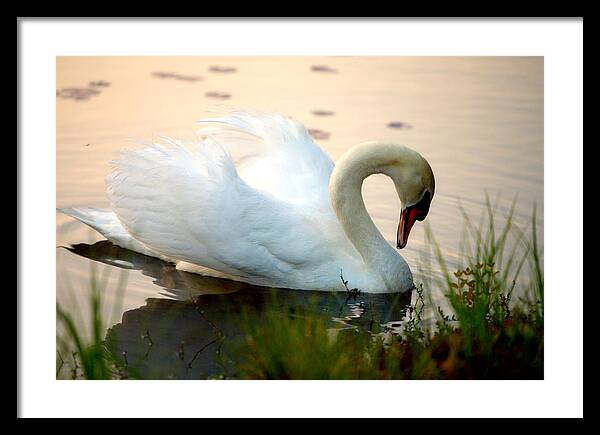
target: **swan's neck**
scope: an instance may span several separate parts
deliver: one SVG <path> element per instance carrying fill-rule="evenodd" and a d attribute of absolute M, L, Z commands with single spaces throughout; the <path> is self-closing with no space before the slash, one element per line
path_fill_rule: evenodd
<path fill-rule="evenodd" d="M 390 164 L 398 164 L 396 157 L 391 157 L 385 150 L 386 146 L 375 143 L 368 143 L 354 146 L 338 160 L 331 176 L 329 187 L 332 205 L 338 219 L 348 238 L 362 257 L 368 269 L 380 276 L 389 291 L 405 291 L 412 287 L 412 276 L 409 266 L 401 256 L 385 239 L 375 225 L 367 211 L 362 195 L 362 184 L 367 177 L 373 174 L 381 173 L 392 177 L 397 189 L 401 188 L 397 183 L 397 179 L 389 171 Z"/>

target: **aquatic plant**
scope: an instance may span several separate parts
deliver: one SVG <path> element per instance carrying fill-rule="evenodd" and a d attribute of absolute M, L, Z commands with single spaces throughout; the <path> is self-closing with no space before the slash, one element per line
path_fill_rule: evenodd
<path fill-rule="evenodd" d="M 76 316 L 67 310 L 58 302 L 56 306 L 57 320 L 57 363 L 56 376 L 74 379 L 124 379 L 129 377 L 127 356 L 125 352 L 118 357 L 109 347 L 104 338 L 106 327 L 102 312 L 103 304 L 103 294 L 108 283 L 111 269 L 105 267 L 103 276 L 99 278 L 94 263 L 91 263 L 89 291 L 89 305 L 90 309 L 88 317 L 90 328 L 88 332 L 79 330 Z M 127 272 L 123 271 L 119 277 L 117 285 L 117 302 L 113 308 L 113 317 L 121 312 L 121 305 L 127 282 Z"/>

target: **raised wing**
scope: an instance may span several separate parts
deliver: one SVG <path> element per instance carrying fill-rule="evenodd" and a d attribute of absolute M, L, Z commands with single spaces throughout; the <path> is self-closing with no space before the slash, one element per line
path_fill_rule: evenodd
<path fill-rule="evenodd" d="M 282 201 L 317 209 L 330 209 L 328 186 L 330 176 L 334 165 L 332 160 L 312 139 L 303 125 L 292 119 L 279 114 L 270 114 L 241 111 L 236 111 L 222 117 L 199 120 L 200 128 L 197 133 L 203 138 L 212 138 L 224 147 L 233 156 L 240 177 L 252 187 L 268 192 Z"/>

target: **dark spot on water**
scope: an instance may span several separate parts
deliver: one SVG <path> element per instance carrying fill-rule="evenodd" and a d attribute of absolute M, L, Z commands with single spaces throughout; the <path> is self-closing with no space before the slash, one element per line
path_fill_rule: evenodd
<path fill-rule="evenodd" d="M 319 129 L 308 129 L 308 132 L 311 137 L 316 140 L 326 140 L 330 138 L 330 133 Z"/>
<path fill-rule="evenodd" d="M 167 78 L 172 78 L 176 76 L 176 73 L 170 72 L 153 72 L 152 75 L 158 78 L 164 79 Z"/>
<path fill-rule="evenodd" d="M 328 110 L 316 110 L 312 111 L 312 113 L 317 116 L 331 116 L 335 115 L 335 112 Z"/>
<path fill-rule="evenodd" d="M 209 98 L 223 99 L 227 99 L 231 98 L 231 94 L 223 92 L 212 91 L 204 93 L 206 94 L 204 95 Z"/>
<path fill-rule="evenodd" d="M 194 82 L 198 81 L 203 80 L 203 76 L 185 75 L 173 72 L 164 72 L 158 71 L 160 72 L 154 72 L 151 74 L 155 77 L 162 79 L 173 79 L 183 81 Z"/>
<path fill-rule="evenodd" d="M 86 87 L 66 87 L 68 88 L 59 89 L 56 93 L 57 97 L 67 99 L 73 99 L 77 101 L 87 101 L 93 96 L 100 94 L 100 91 L 98 90 Z"/>
<path fill-rule="evenodd" d="M 233 67 L 224 66 L 220 66 L 216 65 L 217 66 L 211 66 L 209 69 L 210 72 L 219 73 L 233 73 L 237 71 L 237 68 Z"/>
<path fill-rule="evenodd" d="M 110 82 L 102 80 L 97 80 L 99 81 L 90 81 L 89 84 L 90 87 L 108 87 L 110 86 Z"/>
<path fill-rule="evenodd" d="M 311 70 L 317 72 L 336 73 L 337 73 L 337 69 L 329 67 L 330 66 L 324 65 L 313 65 L 312 67 L 311 65 Z"/>
<path fill-rule="evenodd" d="M 410 129 L 413 127 L 409 124 L 404 122 L 391 122 L 387 124 L 388 129 L 389 128 L 398 129 Z"/>

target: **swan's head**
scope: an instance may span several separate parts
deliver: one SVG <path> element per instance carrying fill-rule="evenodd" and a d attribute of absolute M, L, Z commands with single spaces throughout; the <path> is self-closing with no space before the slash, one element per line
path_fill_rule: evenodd
<path fill-rule="evenodd" d="M 393 179 L 402 206 L 397 233 L 397 248 L 402 250 L 406 245 L 412 228 L 416 221 L 423 221 L 427 216 L 435 191 L 435 179 L 429 163 L 416 151 L 401 145 L 388 145 L 388 154 L 391 158 L 383 172 Z"/>
<path fill-rule="evenodd" d="M 415 222 L 424 220 L 428 213 L 435 191 L 435 181 L 432 169 L 427 161 L 417 152 L 403 145 L 371 141 L 355 145 L 338 160 L 330 182 L 330 190 L 334 207 L 341 221 L 348 220 L 346 214 L 352 214 L 352 209 L 345 214 L 340 211 L 344 204 L 349 202 L 353 195 L 359 194 L 364 179 L 372 174 L 382 173 L 390 177 L 393 181 L 402 206 L 397 235 L 397 248 L 401 249 L 406 246 L 410 232 Z M 346 194 L 349 188 L 352 194 Z"/>

